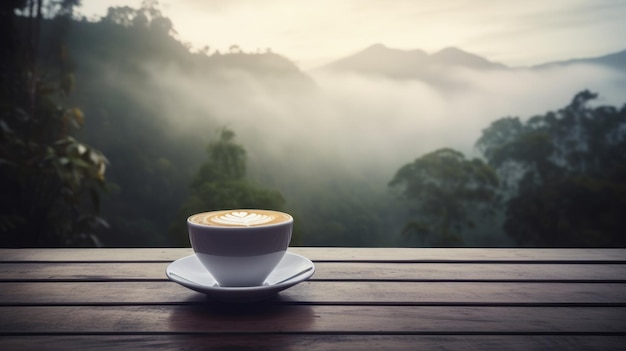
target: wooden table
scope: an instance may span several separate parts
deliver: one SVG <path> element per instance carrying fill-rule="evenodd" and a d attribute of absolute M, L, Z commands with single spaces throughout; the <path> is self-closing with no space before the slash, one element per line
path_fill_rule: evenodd
<path fill-rule="evenodd" d="M 210 301 L 202 294 L 187 289 L 167 279 L 164 272 L 169 262 L 192 253 L 189 249 L 0 249 L 0 349 L 65 350 L 124 350 L 138 348 L 184 350 L 206 349 L 373 350 L 383 349 L 496 350 L 559 349 L 568 350 L 626 350 L 626 249 L 405 249 L 289 248 L 315 261 L 316 273 L 311 279 L 282 292 L 267 302 L 250 304 L 227 304 Z"/>

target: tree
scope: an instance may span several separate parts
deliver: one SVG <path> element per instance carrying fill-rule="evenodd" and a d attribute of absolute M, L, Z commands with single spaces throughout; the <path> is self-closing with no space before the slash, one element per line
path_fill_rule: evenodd
<path fill-rule="evenodd" d="M 408 201 L 414 219 L 408 222 L 402 232 L 406 235 L 416 234 L 427 244 L 434 246 L 457 246 L 462 244 L 461 231 L 467 227 L 472 227 L 475 223 L 472 217 L 476 210 L 489 211 L 495 200 L 498 180 L 494 171 L 479 159 L 467 160 L 462 153 L 448 148 L 443 148 L 427 154 L 404 166 L 399 169 L 390 183 L 390 187 L 400 187 L 404 198 Z"/>
<path fill-rule="evenodd" d="M 222 129 L 218 140 L 210 143 L 207 149 L 208 159 L 200 168 L 193 180 L 191 186 L 191 195 L 182 207 L 180 218 L 172 226 L 173 235 L 179 239 L 179 243 L 184 245 L 188 243 L 185 228 L 185 218 L 194 213 L 224 209 L 249 208 L 257 208 L 279 210 L 283 208 L 285 201 L 283 197 L 278 191 L 260 188 L 246 178 L 246 150 L 240 145 L 235 143 L 235 133 L 227 129 Z"/>
<path fill-rule="evenodd" d="M 107 22 L 126 27 L 134 27 L 138 29 L 144 28 L 148 28 L 153 31 L 159 36 L 175 33 L 172 22 L 169 18 L 164 17 L 159 7 L 158 1 L 154 0 L 143 0 L 139 9 L 135 9 L 128 6 L 124 6 L 108 7 L 107 14 L 101 21 Z"/>
<path fill-rule="evenodd" d="M 505 231 L 521 245 L 536 246 L 623 246 L 626 242 L 624 235 L 626 228 L 620 213 L 626 212 L 626 105 L 620 110 L 610 106 L 589 107 L 589 103 L 598 95 L 585 90 L 575 96 L 569 105 L 560 110 L 532 117 L 523 123 L 517 118 L 503 118 L 491 124 L 483 133 L 477 144 L 489 162 L 498 172 L 507 190 L 505 196 L 507 201 Z"/>
<path fill-rule="evenodd" d="M 97 215 L 99 207 L 99 193 L 105 186 L 104 174 L 107 160 L 100 152 L 74 138 L 73 133 L 84 124 L 84 116 L 81 109 L 61 104 L 74 89 L 74 81 L 67 51 L 61 40 L 76 1 L 68 0 L 43 4 L 45 0 L 3 2 L 0 21 L 6 31 L 2 43 L 0 102 L 0 183 L 3 195 L 0 199 L 0 245 L 13 247 L 36 246 L 94 245 L 100 241 L 94 236 L 95 229 L 107 223 Z M 51 41 L 54 45 L 47 51 L 40 44 L 40 31 L 44 20 L 42 7 L 48 9 L 47 16 L 57 16 L 52 20 L 56 25 L 57 40 Z M 28 15 L 15 16 L 16 9 Z"/>

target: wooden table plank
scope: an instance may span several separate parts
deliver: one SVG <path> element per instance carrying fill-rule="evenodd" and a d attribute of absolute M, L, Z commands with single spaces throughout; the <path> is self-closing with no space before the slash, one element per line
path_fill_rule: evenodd
<path fill-rule="evenodd" d="M 301 350 L 311 351 L 332 350 L 354 351 L 373 350 L 426 350 L 499 351 L 555 350 L 559 349 L 571 351 L 596 350 L 609 351 L 625 350 L 626 336 L 518 335 L 495 336 L 485 335 L 467 335 L 461 336 L 439 335 L 435 336 L 425 335 L 322 335 L 259 335 L 151 335 L 56 335 L 0 336 L 0 344 L 6 350 L 38 351 L 43 350 L 53 351 L 92 350 L 115 351 L 132 349 L 169 350 L 286 350 L 294 351 Z"/>
<path fill-rule="evenodd" d="M 291 247 L 289 251 L 301 254 L 315 261 L 374 261 L 457 262 L 482 262 L 486 261 L 517 262 L 531 262 L 535 261 L 548 262 L 603 262 L 626 263 L 626 249 L 511 249 L 489 248 L 332 248 Z M 148 248 L 116 249 L 112 248 L 100 249 L 0 249 L 0 262 L 31 261 L 89 262 L 98 261 L 133 261 L 137 262 L 156 261 L 161 262 L 172 261 L 193 253 L 191 248 Z"/>
<path fill-rule="evenodd" d="M 163 349 L 205 349 L 208 345 L 220 349 L 372 349 L 525 350 L 529 349 L 606 350 L 623 350 L 626 343 L 626 249 L 388 249 L 354 248 L 294 248 L 290 250 L 315 260 L 317 272 L 312 279 L 282 292 L 277 298 L 261 303 L 237 305 L 208 301 L 204 296 L 167 280 L 163 271 L 171 261 L 191 254 L 191 249 L 0 249 L 0 343 L 2 349 L 117 349 L 140 348 Z"/>
<path fill-rule="evenodd" d="M 589 283 L 585 284 L 551 283 L 437 283 L 408 282 L 399 284 L 392 282 L 304 282 L 280 293 L 280 301 L 293 303 L 322 304 L 412 304 L 420 305 L 429 304 L 569 304 L 619 304 L 626 305 L 626 283 Z M 29 304 L 33 305 L 76 304 L 172 304 L 195 303 L 206 301 L 205 295 L 190 290 L 171 282 L 104 282 L 102 283 L 0 283 L 0 304 L 7 305 Z"/>
<path fill-rule="evenodd" d="M 470 264 L 448 263 L 336 263 L 322 262 L 316 264 L 316 272 L 312 280 L 437 280 L 518 281 L 569 281 L 626 281 L 626 264 Z M 165 271 L 168 263 L 143 263 L 132 262 L 122 264 L 110 263 L 0 263 L 0 281 L 109 281 L 132 280 L 166 280 Z"/>
<path fill-rule="evenodd" d="M 456 335 L 481 333 L 486 334 L 570 334 L 617 335 L 626 336 L 626 307 L 589 307 L 585 308 L 567 307 L 465 307 L 443 306 L 354 306 L 258 305 L 251 306 L 206 305 L 202 306 L 90 306 L 0 307 L 0 328 L 2 335 L 72 333 L 118 333 L 122 334 L 139 333 L 164 334 L 168 333 L 205 334 L 233 333 L 242 334 L 328 333 L 335 334 L 451 334 Z"/>

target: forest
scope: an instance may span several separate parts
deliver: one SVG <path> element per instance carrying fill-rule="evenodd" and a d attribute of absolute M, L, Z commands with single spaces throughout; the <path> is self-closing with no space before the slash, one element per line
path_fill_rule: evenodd
<path fill-rule="evenodd" d="M 234 44 L 228 52 L 192 48 L 175 35 L 174 25 L 152 1 L 139 8 L 114 7 L 98 22 L 73 17 L 74 1 L 55 2 L 14 0 L 1 3 L 0 111 L 0 247 L 158 247 L 189 246 L 185 225 L 186 217 L 197 212 L 230 208 L 262 208 L 286 211 L 295 217 L 293 246 L 420 247 L 624 247 L 626 198 L 626 85 L 622 79 L 609 91 L 596 91 L 592 87 L 561 84 L 548 104 L 539 88 L 524 98 L 523 109 L 505 111 L 520 102 L 452 112 L 456 120 L 447 120 L 428 109 L 428 102 L 462 101 L 467 84 L 439 84 L 435 89 L 422 82 L 327 72 L 305 73 L 287 58 L 267 48 L 247 52 Z M 615 104 L 602 104 L 604 94 L 623 98 Z M 492 97 L 479 98 L 497 105 Z M 358 92 L 354 86 L 369 87 Z"/>

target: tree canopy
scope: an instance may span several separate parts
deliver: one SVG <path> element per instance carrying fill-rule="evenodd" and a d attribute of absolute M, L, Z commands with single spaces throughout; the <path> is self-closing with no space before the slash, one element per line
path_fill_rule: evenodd
<path fill-rule="evenodd" d="M 75 87 L 71 61 L 66 46 L 63 41 L 75 1 L 70 0 L 48 3 L 42 0 L 3 2 L 0 21 L 3 25 L 0 86 L 0 185 L 2 192 L 0 199 L 0 245 L 17 247 L 34 246 L 99 245 L 100 241 L 95 235 L 95 230 L 107 223 L 98 216 L 100 201 L 100 192 L 105 186 L 104 174 L 107 161 L 102 153 L 90 146 L 77 140 L 74 133 L 84 125 L 85 117 L 81 109 L 68 104 L 68 96 L 73 92 Z M 54 18 L 51 29 L 56 35 L 57 40 L 48 42 L 46 47 L 40 39 L 44 4 L 48 11 L 47 16 Z M 15 10 L 22 10 L 27 15 L 17 16 Z"/>
<path fill-rule="evenodd" d="M 218 140 L 211 142 L 207 148 L 207 161 L 201 165 L 191 184 L 190 196 L 182 207 L 180 219 L 172 225 L 172 229 L 183 244 L 187 243 L 185 226 L 185 218 L 192 214 L 200 212 L 225 209 L 250 208 L 256 208 L 278 210 L 282 210 L 285 203 L 283 196 L 277 191 L 259 187 L 246 177 L 246 152 L 244 148 L 235 142 L 235 133 L 228 129 L 222 129 L 219 136 Z"/>
<path fill-rule="evenodd" d="M 467 160 L 461 152 L 447 148 L 431 152 L 400 168 L 389 184 L 392 187 L 399 187 L 403 195 L 409 202 L 413 219 L 407 223 L 403 231 L 406 235 L 416 234 L 422 238 L 424 244 L 431 246 L 459 246 L 463 244 L 461 233 L 464 228 L 471 227 L 475 224 L 473 217 L 477 214 L 479 209 L 488 211 L 495 202 L 498 180 L 495 172 L 480 159 Z"/>
<path fill-rule="evenodd" d="M 310 162 L 311 167 L 294 167 L 287 158 L 298 153 L 289 148 L 264 152 L 265 143 L 273 143 L 261 126 L 239 124 L 232 112 L 212 103 L 228 90 L 226 96 L 250 100 L 258 90 L 281 99 L 294 97 L 284 91 L 315 92 L 315 82 L 289 60 L 273 53 L 250 53 L 234 45 L 231 53 L 192 52 L 189 45 L 180 41 L 170 22 L 151 0 L 144 2 L 139 9 L 114 6 L 101 21 L 68 21 L 75 0 L 14 0 L 1 2 L 0 38 L 2 94 L 0 104 L 0 177 L 3 197 L 0 201 L 0 228 L 6 245 L 20 246 L 39 245 L 169 246 L 186 245 L 185 230 L 167 231 L 173 221 L 184 226 L 184 218 L 176 218 L 181 205 L 184 213 L 231 207 L 282 207 L 296 215 L 303 245 L 382 246 L 415 244 L 398 235 L 405 222 L 404 233 L 424 245 L 464 245 L 597 246 L 624 245 L 619 213 L 624 212 L 624 109 L 594 105 L 595 93 L 581 92 L 566 108 L 527 119 L 506 116 L 487 127 L 477 145 L 489 165 L 468 159 L 456 150 L 443 149 L 427 154 L 397 172 L 391 188 L 400 191 L 406 201 L 398 201 L 385 185 L 390 175 L 373 175 L 337 161 L 330 152 Z M 239 125 L 251 159 L 230 130 L 224 130 L 210 144 L 208 138 L 223 125 Z M 483 179 L 484 193 L 479 194 L 477 173 L 497 170 L 499 189 L 489 177 Z M 290 123 L 315 126 L 306 114 L 286 114 Z M 492 217 L 477 217 L 488 209 L 496 196 L 505 200 Z M 33 213 L 46 213 L 43 220 L 27 228 Z M 310 129 L 312 135 L 320 134 L 319 143 L 332 143 L 321 130 Z M 106 194 L 101 194 L 106 168 Z M 102 230 L 105 217 L 112 230 Z M 492 224 L 505 219 L 504 229 Z M 277 110 L 281 119 L 290 109 Z"/>
<path fill-rule="evenodd" d="M 520 245 L 541 246 L 625 246 L 626 225 L 621 217 L 626 210 L 626 105 L 620 109 L 609 106 L 590 107 L 590 102 L 598 96 L 588 91 L 582 91 L 575 96 L 569 105 L 562 109 L 533 117 L 524 122 L 517 118 L 509 117 L 493 122 L 483 133 L 477 144 L 491 165 L 497 170 L 505 185 L 507 203 L 505 229 Z"/>

